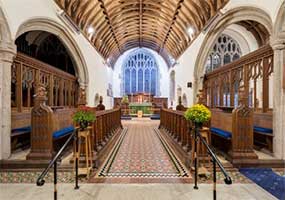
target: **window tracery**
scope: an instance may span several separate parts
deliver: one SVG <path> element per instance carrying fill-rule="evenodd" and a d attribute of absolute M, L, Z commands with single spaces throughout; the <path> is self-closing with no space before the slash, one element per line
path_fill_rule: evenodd
<path fill-rule="evenodd" d="M 123 76 L 123 95 L 135 93 L 150 93 L 155 96 L 159 95 L 158 87 L 159 89 L 159 80 L 158 82 L 159 73 L 158 66 L 155 59 L 153 55 L 144 49 L 140 49 L 130 54 L 124 63 L 122 72 Z"/>
<path fill-rule="evenodd" d="M 237 41 L 228 35 L 224 34 L 222 34 L 216 41 L 208 57 L 206 65 L 206 73 L 208 73 L 219 67 L 234 61 L 238 59 L 242 56 L 242 52 L 240 46 Z"/>

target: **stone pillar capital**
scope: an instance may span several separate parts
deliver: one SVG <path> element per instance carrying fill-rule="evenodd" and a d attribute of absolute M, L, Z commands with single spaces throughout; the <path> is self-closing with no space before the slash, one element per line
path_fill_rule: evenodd
<path fill-rule="evenodd" d="M 82 79 L 78 79 L 79 87 L 83 89 L 86 89 L 88 85 L 88 83 L 85 83 L 87 82 L 80 80 Z"/>
<path fill-rule="evenodd" d="M 280 50 L 285 49 L 285 40 L 277 39 L 279 40 L 275 40 L 271 42 L 271 47 L 272 45 L 273 50 Z"/>
<path fill-rule="evenodd" d="M 4 62 L 7 62 L 12 63 L 17 52 L 17 49 L 15 44 L 2 42 L 0 44 L 0 60 Z"/>

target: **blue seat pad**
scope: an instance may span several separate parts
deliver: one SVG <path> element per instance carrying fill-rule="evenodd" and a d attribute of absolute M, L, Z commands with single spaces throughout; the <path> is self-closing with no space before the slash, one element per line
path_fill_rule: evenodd
<path fill-rule="evenodd" d="M 218 135 L 227 139 L 231 139 L 232 135 L 230 132 L 226 131 L 223 130 L 218 128 L 212 127 L 211 126 L 210 131 Z"/>
<path fill-rule="evenodd" d="M 31 126 L 26 126 L 28 127 L 24 127 L 12 129 L 12 132 L 15 132 L 13 133 L 18 132 L 31 132 Z"/>
<path fill-rule="evenodd" d="M 154 114 L 149 118 L 154 119 L 160 119 L 160 115 L 158 114 Z"/>
<path fill-rule="evenodd" d="M 271 134 L 273 133 L 273 130 L 268 128 L 258 127 L 259 126 L 254 126 L 254 131 L 259 132 Z"/>
<path fill-rule="evenodd" d="M 66 135 L 74 131 L 74 129 L 75 131 L 74 126 L 70 126 L 66 127 L 57 131 L 53 132 L 53 138 L 55 138 L 55 139 Z"/>

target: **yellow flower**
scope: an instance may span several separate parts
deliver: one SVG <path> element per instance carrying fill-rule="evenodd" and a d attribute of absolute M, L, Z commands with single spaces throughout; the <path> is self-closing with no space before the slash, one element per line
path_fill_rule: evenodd
<path fill-rule="evenodd" d="M 187 109 L 187 110 L 184 114 L 184 116 L 186 119 L 191 121 L 195 123 L 203 123 L 209 121 L 211 117 L 211 113 L 209 109 L 203 105 L 201 104 L 196 104 L 191 107 Z"/>

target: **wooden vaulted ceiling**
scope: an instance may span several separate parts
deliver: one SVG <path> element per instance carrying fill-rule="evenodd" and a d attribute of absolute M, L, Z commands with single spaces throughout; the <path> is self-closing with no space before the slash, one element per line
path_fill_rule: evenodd
<path fill-rule="evenodd" d="M 171 59 L 177 59 L 186 49 L 190 45 L 191 41 L 217 13 L 229 0 L 54 0 L 67 14 L 90 40 L 105 59 L 107 59 L 113 65 L 119 56 L 127 50 L 137 47 L 144 47 L 152 49 L 156 51 L 163 56 L 167 63 L 171 66 Z M 188 30 L 190 26 L 194 32 L 190 37 Z M 87 32 L 91 26 L 95 33 Z"/>

